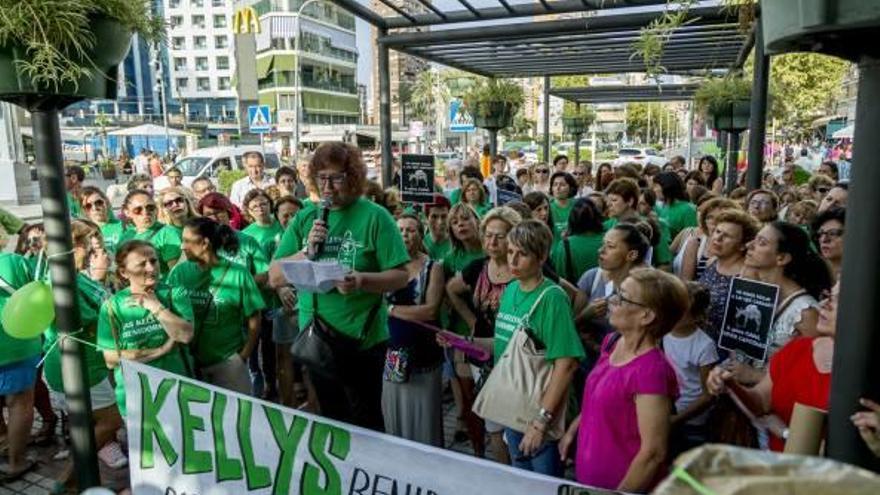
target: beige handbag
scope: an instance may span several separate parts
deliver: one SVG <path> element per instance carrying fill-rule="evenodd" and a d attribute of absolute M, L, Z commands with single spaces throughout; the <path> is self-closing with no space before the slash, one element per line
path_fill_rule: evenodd
<path fill-rule="evenodd" d="M 546 360 L 546 351 L 537 349 L 536 344 L 526 331 L 529 327 L 529 319 L 544 296 L 550 290 L 563 290 L 555 286 L 544 289 L 512 335 L 511 340 L 483 386 L 474 403 L 473 412 L 482 418 L 495 422 L 519 432 L 525 432 L 532 421 L 538 418 L 541 407 L 541 400 L 551 379 L 553 363 Z M 544 436 L 549 440 L 558 440 L 564 433 L 564 422 L 566 401 L 563 400 L 553 424 L 549 425 Z"/>

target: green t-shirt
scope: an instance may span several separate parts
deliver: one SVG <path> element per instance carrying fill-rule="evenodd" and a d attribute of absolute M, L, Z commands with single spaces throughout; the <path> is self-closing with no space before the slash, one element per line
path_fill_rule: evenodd
<path fill-rule="evenodd" d="M 670 232 L 670 237 L 673 239 L 685 228 L 697 226 L 697 212 L 696 208 L 692 203 L 684 201 L 676 201 L 671 205 L 662 205 L 657 208 L 658 216 L 667 222 Z"/>
<path fill-rule="evenodd" d="M 451 239 L 448 236 L 443 242 L 437 243 L 435 242 L 430 232 L 424 236 L 424 245 L 428 255 L 433 261 L 443 261 L 448 256 L 452 249 Z"/>
<path fill-rule="evenodd" d="M 560 358 L 570 357 L 578 359 L 583 358 L 585 354 L 574 325 L 570 301 L 562 288 L 545 278 L 539 286 L 528 292 L 522 291 L 518 280 L 512 281 L 502 293 L 496 318 L 494 340 L 494 359 L 497 364 L 514 332 L 519 326 L 523 317 L 527 315 L 541 293 L 547 289 L 543 298 L 530 316 L 527 327 L 546 348 L 546 359 L 550 361 Z"/>
<path fill-rule="evenodd" d="M 462 191 L 460 187 L 450 191 L 449 196 L 450 204 L 453 206 L 459 202 L 460 202 L 462 193 Z"/>
<path fill-rule="evenodd" d="M 82 217 L 82 209 L 78 199 L 73 196 L 70 192 L 66 192 L 66 197 L 70 214 L 70 217 L 74 219 Z"/>
<path fill-rule="evenodd" d="M 555 198 L 550 202 L 551 217 L 553 224 L 553 233 L 555 238 L 561 238 L 562 233 L 566 231 L 568 227 L 568 222 L 570 213 L 574 205 L 574 199 L 569 199 L 566 206 L 561 206 Z"/>
<path fill-rule="evenodd" d="M 33 269 L 25 258 L 17 254 L 7 253 L 0 253 L 0 313 L 11 296 L 16 290 L 33 281 Z M 31 358 L 40 354 L 41 341 L 40 337 L 24 340 L 9 336 L 6 331 L 0 328 L 0 366 L 18 362 Z"/>
<path fill-rule="evenodd" d="M 131 288 L 125 288 L 103 303 L 98 316 L 97 343 L 102 349 L 141 350 L 159 348 L 165 344 L 169 337 L 161 323 L 143 307 L 129 304 Z M 182 287 L 171 287 L 160 283 L 155 290 L 157 299 L 168 309 L 178 316 L 188 321 L 193 321 L 193 312 L 190 300 Z M 152 361 L 147 364 L 166 371 L 186 376 L 188 353 L 184 346 L 179 346 L 176 350 Z M 121 414 L 125 416 L 125 384 L 120 365 L 114 370 L 117 404 Z"/>
<path fill-rule="evenodd" d="M 472 262 L 484 258 L 486 255 L 482 249 L 470 251 L 458 248 L 453 245 L 448 254 L 443 258 L 443 266 L 448 278 L 453 275 L 460 272 Z"/>
<path fill-rule="evenodd" d="M 76 336 L 84 340 L 97 344 L 97 326 L 100 309 L 105 300 L 109 299 L 111 295 L 110 291 L 99 283 L 80 272 L 77 276 L 77 294 L 82 332 Z M 63 385 L 61 363 L 61 348 L 57 344 L 58 332 L 54 324 L 44 333 L 45 338 L 43 348 L 45 355 L 43 374 L 50 388 L 57 392 L 63 392 Z M 94 386 L 108 378 L 109 372 L 103 357 L 103 352 L 95 348 L 83 345 L 83 349 L 89 388 Z"/>
<path fill-rule="evenodd" d="M 127 226 L 122 222 L 117 219 L 110 219 L 100 228 L 104 242 L 104 248 L 110 253 L 115 253 L 122 240 L 126 235 Z"/>
<path fill-rule="evenodd" d="M 243 325 L 248 318 L 266 307 L 262 296 L 252 275 L 241 265 L 222 259 L 209 270 L 203 270 L 194 261 L 183 261 L 174 267 L 168 277 L 168 284 L 177 287 L 182 287 L 190 299 L 195 319 L 195 334 L 191 347 L 193 355 L 200 366 L 209 366 L 220 362 L 241 350 L 245 343 Z"/>
<path fill-rule="evenodd" d="M 564 240 L 555 243 L 551 252 L 550 258 L 556 272 L 565 279 L 576 283 L 579 277 L 587 270 L 598 266 L 598 253 L 603 241 L 604 234 L 590 232 L 567 237 L 570 246 L 572 270 L 569 272 Z"/>
<path fill-rule="evenodd" d="M 277 220 L 269 226 L 262 226 L 256 223 L 251 224 L 241 231 L 255 240 L 269 259 L 273 256 L 281 237 L 283 230 L 279 222 Z"/>
<path fill-rule="evenodd" d="M 218 254 L 223 258 L 246 269 L 252 275 L 263 273 L 268 270 L 270 258 L 257 241 L 251 236 L 241 231 L 235 232 L 239 242 L 239 248 L 237 252 L 233 253 L 221 250 Z"/>
<path fill-rule="evenodd" d="M 160 268 L 163 274 L 167 274 L 170 270 L 169 263 L 176 262 L 181 258 L 182 252 L 182 239 L 183 227 L 179 227 L 171 224 L 167 224 L 160 228 L 150 240 L 157 252 L 160 264 Z"/>
<path fill-rule="evenodd" d="M 319 261 L 335 260 L 345 267 L 360 272 L 381 272 L 401 266 L 409 261 L 409 256 L 393 217 L 384 207 L 375 204 L 364 198 L 359 198 L 348 206 L 330 211 L 328 220 L 329 234 Z M 362 348 L 366 349 L 388 339 L 387 310 L 382 295 L 359 291 L 344 296 L 334 289 L 327 293 L 316 295 L 319 314 L 326 323 L 345 335 L 363 339 Z M 301 250 L 306 245 L 308 233 L 320 213 L 319 209 L 301 210 L 290 222 L 275 253 L 275 259 L 288 257 Z M 298 300 L 300 328 L 304 328 L 312 317 L 312 296 L 303 291 Z M 380 305 L 371 328 L 364 328 L 371 309 L 376 305 Z"/>

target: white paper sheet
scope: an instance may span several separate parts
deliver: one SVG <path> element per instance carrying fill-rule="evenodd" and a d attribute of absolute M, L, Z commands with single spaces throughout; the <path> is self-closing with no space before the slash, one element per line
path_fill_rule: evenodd
<path fill-rule="evenodd" d="M 325 261 L 298 260 L 294 261 L 285 261 L 281 263 L 281 267 L 287 281 L 299 290 L 314 293 L 326 293 L 335 287 L 335 282 L 344 280 L 347 270 L 335 261 Z"/>

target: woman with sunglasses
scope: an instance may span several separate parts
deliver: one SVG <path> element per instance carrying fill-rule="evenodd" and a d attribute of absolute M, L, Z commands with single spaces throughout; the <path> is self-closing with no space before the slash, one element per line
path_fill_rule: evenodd
<path fill-rule="evenodd" d="M 74 264 L 77 271 L 76 282 L 81 329 L 78 337 L 97 344 L 97 328 L 100 309 L 103 303 L 112 296 L 110 292 L 99 280 L 94 280 L 90 274 L 91 262 L 102 258 L 104 266 L 109 265 L 99 226 L 91 221 L 79 219 L 71 222 Z M 102 352 L 92 347 L 84 347 L 83 356 L 85 363 L 87 384 L 90 389 L 90 396 L 93 419 L 95 423 L 95 437 L 98 457 L 108 466 L 117 469 L 127 465 L 127 460 L 116 440 L 116 432 L 123 424 Z M 58 334 L 54 322 L 44 334 L 44 378 L 49 387 L 54 402 L 66 405 L 61 360 L 64 350 L 58 340 Z M 62 483 L 72 481 L 73 463 L 65 464 L 64 474 L 58 477 Z"/>
<path fill-rule="evenodd" d="M 230 227 L 205 217 L 196 217 L 186 222 L 183 233 L 183 248 L 187 260 L 177 264 L 168 277 L 168 283 L 175 287 L 184 287 L 190 298 L 195 318 L 194 335 L 191 351 L 203 378 L 208 383 L 245 394 L 251 394 L 251 384 L 247 363 L 257 344 L 261 322 L 261 311 L 267 306 L 251 273 L 241 265 L 222 256 L 220 252 L 235 253 L 238 248 L 238 236 Z M 241 329 L 246 328 L 247 336 Z"/>
<path fill-rule="evenodd" d="M 688 308 L 689 298 L 684 284 L 673 275 L 651 268 L 639 268 L 632 271 L 608 299 L 610 322 L 618 333 L 608 335 L 603 341 L 599 360 L 588 377 L 583 393 L 582 412 L 572 423 L 559 445 L 559 453 L 563 459 L 568 457 L 572 444 L 577 443 L 575 469 L 577 481 L 586 485 L 624 492 L 649 492 L 666 473 L 666 458 L 671 416 L 675 400 L 679 394 L 675 371 L 660 348 L 663 337 L 670 332 Z"/>
<path fill-rule="evenodd" d="M 533 166 L 531 176 L 532 176 L 531 191 L 536 192 L 541 192 L 545 194 L 550 194 L 550 168 L 548 164 L 544 163 L 539 163 Z"/>
<path fill-rule="evenodd" d="M 164 223 L 163 227 L 151 240 L 159 255 L 160 265 L 164 267 L 165 273 L 178 263 L 182 254 L 182 237 L 183 227 L 186 221 L 197 216 L 187 191 L 180 187 L 169 187 L 159 192 L 157 199 L 160 205 L 159 214 L 160 220 Z"/>
<path fill-rule="evenodd" d="M 592 169 L 592 163 L 589 161 L 583 160 L 574 166 L 571 173 L 578 185 L 577 197 L 586 197 L 593 192 L 592 183 L 593 181 L 591 173 Z"/>
<path fill-rule="evenodd" d="M 328 417 L 380 431 L 385 429 L 381 409 L 382 375 L 388 338 L 387 309 L 383 299 L 384 294 L 405 287 L 408 279 L 406 268 L 409 256 L 397 226 L 387 210 L 363 197 L 366 180 L 366 168 L 360 151 L 354 146 L 340 142 L 328 142 L 320 145 L 313 154 L 309 170 L 310 180 L 329 204 L 326 223 L 323 219 L 322 208 L 304 208 L 288 226 L 275 253 L 275 259 L 335 261 L 349 272 L 343 280 L 336 282 L 335 288 L 324 294 L 300 292 L 298 304 L 300 328 L 305 328 L 313 317 L 320 318 L 337 333 L 360 345 L 351 358 L 340 364 L 341 370 L 309 369 L 310 377 L 315 389 L 321 413 Z M 277 261 L 270 269 L 270 284 L 274 289 L 288 285 Z"/>
<path fill-rule="evenodd" d="M 125 230 L 125 225 L 115 217 L 112 211 L 112 206 L 108 198 L 101 189 L 93 186 L 86 186 L 82 188 L 80 195 L 80 205 L 85 218 L 93 222 L 99 226 L 104 241 L 105 249 L 112 252 L 122 238 Z"/>
<path fill-rule="evenodd" d="M 133 190 L 127 194 L 123 201 L 122 208 L 126 222 L 126 226 L 122 236 L 113 251 L 126 241 L 131 240 L 143 240 L 151 243 L 153 239 L 164 226 L 157 219 L 157 206 L 151 194 L 144 190 Z M 167 273 L 167 266 L 159 266 L 163 273 Z"/>
<path fill-rule="evenodd" d="M 142 240 L 129 240 L 119 246 L 115 255 L 118 279 L 127 286 L 102 303 L 98 316 L 97 329 L 97 344 L 102 350 L 106 367 L 115 371 L 115 392 L 117 405 L 122 416 L 126 415 L 125 384 L 119 364 L 123 358 L 145 363 L 169 372 L 191 377 L 189 355 L 186 346 L 193 338 L 193 315 L 190 300 L 183 287 L 167 285 L 161 282 L 158 257 L 155 249 L 149 242 Z"/>

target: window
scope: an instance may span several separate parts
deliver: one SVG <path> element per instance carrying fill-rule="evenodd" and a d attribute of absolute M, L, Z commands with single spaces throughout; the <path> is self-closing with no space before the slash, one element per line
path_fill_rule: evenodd
<path fill-rule="evenodd" d="M 188 78 L 177 78 L 176 81 L 176 86 L 178 90 L 184 90 L 188 89 Z"/>
<path fill-rule="evenodd" d="M 225 15 L 214 15 L 213 18 L 213 24 L 214 28 L 225 28 L 227 25 L 227 21 Z"/>
<path fill-rule="evenodd" d="M 227 90 L 231 89 L 230 77 L 219 77 L 217 81 L 217 84 L 218 90 Z"/>
<path fill-rule="evenodd" d="M 210 82 L 209 78 L 205 77 L 201 77 L 197 78 L 197 89 L 200 91 L 210 91 Z"/>
<path fill-rule="evenodd" d="M 183 71 L 187 69 L 187 61 L 185 57 L 175 57 L 173 63 L 174 61 L 174 70 L 177 71 Z"/>
<path fill-rule="evenodd" d="M 225 36 L 215 36 L 214 38 L 214 42 L 215 48 L 220 49 L 227 48 L 228 46 L 228 38 Z"/>
<path fill-rule="evenodd" d="M 215 61 L 216 63 L 216 69 L 221 70 L 225 70 L 229 69 L 230 64 L 229 63 L 229 57 L 227 56 L 218 56 Z"/>
<path fill-rule="evenodd" d="M 194 48 L 199 49 L 205 49 L 207 48 L 207 44 L 206 37 L 204 36 L 196 36 L 194 39 Z"/>
<path fill-rule="evenodd" d="M 204 71 L 208 70 L 208 58 L 206 57 L 196 57 L 195 62 L 195 64 L 196 70 L 200 71 Z"/>
<path fill-rule="evenodd" d="M 170 22 L 171 28 L 175 28 L 183 25 L 183 16 L 177 15 L 173 15 L 175 16 L 170 16 Z"/>
<path fill-rule="evenodd" d="M 192 23 L 193 27 L 200 28 L 205 28 L 205 16 L 203 15 L 193 15 L 191 19 L 192 19 Z"/>
<path fill-rule="evenodd" d="M 180 0 L 169 0 L 169 8 L 179 8 L 180 6 Z"/>
<path fill-rule="evenodd" d="M 180 50 L 185 49 L 185 38 L 183 37 L 173 37 L 172 40 L 172 49 L 176 50 Z"/>
<path fill-rule="evenodd" d="M 204 6 L 204 0 L 191 0 L 191 4 L 193 7 L 197 7 L 200 8 Z"/>
<path fill-rule="evenodd" d="M 212 0 L 212 5 L 215 7 L 220 7 L 225 6 L 225 0 Z"/>

